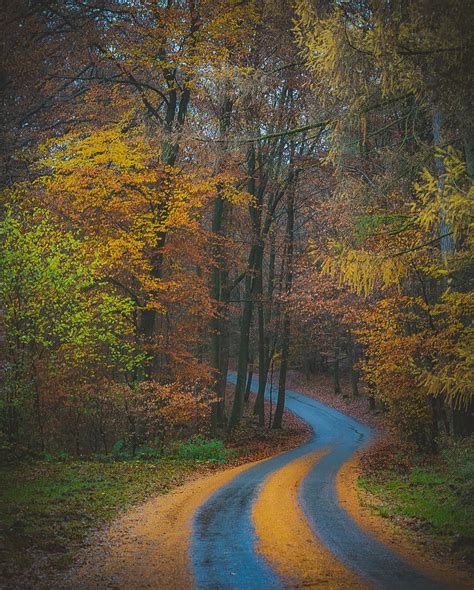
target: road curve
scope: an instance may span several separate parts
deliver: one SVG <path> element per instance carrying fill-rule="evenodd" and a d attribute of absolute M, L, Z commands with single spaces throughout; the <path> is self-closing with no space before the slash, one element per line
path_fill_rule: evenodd
<path fill-rule="evenodd" d="M 252 507 L 267 477 L 303 455 L 325 449 L 326 454 L 309 472 L 299 489 L 298 498 L 303 511 L 315 535 L 341 562 L 372 587 L 383 590 L 431 590 L 443 588 L 441 584 L 427 577 L 357 525 L 339 503 L 336 490 L 336 475 L 340 467 L 358 450 L 365 446 L 371 437 L 371 430 L 355 420 L 307 396 L 291 390 L 286 390 L 287 408 L 307 422 L 315 433 L 310 441 L 302 446 L 254 466 L 244 471 L 209 497 L 195 513 L 192 524 L 191 558 L 195 587 L 199 590 L 276 590 L 289 587 L 287 581 L 281 579 L 264 557 L 256 551 L 257 540 L 252 519 Z M 258 385 L 256 379 L 251 387 L 255 391 Z M 235 383 L 235 375 L 231 375 L 229 380 Z M 267 398 L 270 393 L 267 387 Z"/>

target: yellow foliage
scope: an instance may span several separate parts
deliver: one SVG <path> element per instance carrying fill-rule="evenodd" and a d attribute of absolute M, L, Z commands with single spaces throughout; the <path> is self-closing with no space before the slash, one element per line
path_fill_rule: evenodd
<path fill-rule="evenodd" d="M 401 259 L 388 257 L 382 253 L 370 252 L 366 250 L 356 250 L 348 248 L 343 250 L 336 256 L 326 256 L 323 260 L 321 271 L 338 280 L 339 286 L 345 285 L 360 295 L 367 296 L 377 288 L 385 289 L 394 285 L 399 285 L 401 280 L 407 273 L 407 268 Z"/>
<path fill-rule="evenodd" d="M 474 331 L 471 326 L 474 309 L 474 295 L 459 279 L 460 275 L 468 282 L 474 257 L 473 226 L 474 189 L 471 179 L 467 176 L 465 164 L 457 152 L 450 148 L 435 155 L 442 160 L 444 172 L 440 178 L 425 168 L 420 181 L 414 186 L 414 198 L 409 207 L 411 217 L 400 233 L 366 237 L 363 247 L 356 249 L 333 242 L 328 244 L 331 254 L 324 256 L 321 270 L 360 295 L 382 298 L 363 314 L 359 338 L 366 348 L 367 358 L 363 364 L 364 374 L 397 419 L 406 423 L 429 419 L 427 399 L 441 395 L 453 407 L 467 409 L 474 395 Z M 447 259 L 440 254 L 440 220 L 449 228 L 456 248 Z M 439 297 L 427 298 L 426 285 L 434 279 L 438 279 Z M 424 296 L 403 295 L 422 283 Z"/>

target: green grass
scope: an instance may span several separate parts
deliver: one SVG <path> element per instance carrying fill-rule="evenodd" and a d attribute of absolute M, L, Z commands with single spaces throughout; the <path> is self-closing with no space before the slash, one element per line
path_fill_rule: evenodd
<path fill-rule="evenodd" d="M 45 454 L 42 461 L 27 461 L 6 467 L 0 467 L 0 578 L 11 578 L 28 570 L 34 559 L 33 553 L 38 551 L 48 556 L 49 567 L 64 568 L 70 564 L 75 551 L 91 530 L 112 519 L 122 510 L 153 495 L 164 493 L 184 481 L 186 474 L 204 464 L 226 463 L 237 451 L 226 449 L 221 441 L 196 437 L 186 442 L 178 443 L 164 453 L 157 448 L 144 447 L 132 454 L 121 440 L 117 441 L 109 455 L 98 455 L 89 460 L 72 459 L 65 453 Z"/>
<path fill-rule="evenodd" d="M 194 437 L 188 441 L 181 443 L 177 448 L 177 456 L 183 459 L 188 459 L 200 462 L 204 461 L 216 463 L 226 463 L 231 456 L 235 455 L 236 451 L 224 448 L 224 443 L 220 440 L 208 440 L 202 437 Z"/>
<path fill-rule="evenodd" d="M 118 461 L 112 462 L 68 460 L 61 462 L 44 461 L 0 468 L 0 561 L 2 565 L 0 576 L 11 577 L 27 569 L 31 562 L 31 552 L 38 550 L 54 556 L 50 565 L 57 567 L 66 567 L 71 562 L 71 555 L 90 530 L 108 521 L 129 505 L 142 501 L 153 494 L 164 493 L 181 482 L 195 464 L 191 461 L 168 457 L 157 461 L 143 460 Z"/>
<path fill-rule="evenodd" d="M 453 444 L 442 452 L 438 460 L 429 462 L 420 460 L 407 473 L 401 474 L 390 470 L 374 472 L 359 478 L 359 486 L 370 493 L 377 499 L 373 507 L 384 517 L 401 517 L 411 526 L 425 531 L 460 555 L 471 559 L 474 546 L 474 505 L 472 501 L 474 494 L 474 439 L 468 439 L 461 443 Z"/>

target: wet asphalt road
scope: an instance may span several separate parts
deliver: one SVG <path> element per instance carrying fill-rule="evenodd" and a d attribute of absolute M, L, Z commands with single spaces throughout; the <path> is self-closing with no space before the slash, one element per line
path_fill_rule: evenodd
<path fill-rule="evenodd" d="M 246 470 L 216 492 L 199 508 L 194 517 L 191 545 L 191 558 L 196 588 L 200 590 L 270 590 L 284 588 L 285 584 L 267 562 L 254 549 L 256 538 L 251 516 L 252 506 L 266 477 L 293 460 L 311 452 L 329 448 L 329 453 L 313 467 L 303 482 L 299 492 L 299 501 L 312 528 L 321 541 L 346 565 L 375 588 L 383 590 L 429 590 L 444 588 L 440 584 L 426 577 L 368 533 L 360 529 L 338 502 L 336 490 L 336 475 L 341 465 L 368 442 L 371 436 L 370 429 L 351 418 L 298 392 L 287 390 L 287 408 L 310 424 L 315 433 L 309 443 Z M 259 385 L 255 379 L 251 389 L 256 390 Z M 235 375 L 231 375 L 228 380 L 235 382 Z"/>

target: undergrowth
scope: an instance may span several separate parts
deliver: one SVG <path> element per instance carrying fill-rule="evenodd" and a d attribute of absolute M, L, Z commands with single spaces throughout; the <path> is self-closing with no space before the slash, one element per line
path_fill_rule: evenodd
<path fill-rule="evenodd" d="M 449 441 L 437 456 L 412 456 L 395 451 L 392 455 L 376 450 L 374 455 L 383 454 L 384 458 L 377 468 L 377 459 L 369 454 L 363 461 L 364 475 L 359 478 L 359 486 L 371 494 L 373 501 L 372 507 L 382 516 L 390 518 L 394 517 L 406 524 L 411 528 L 429 534 L 460 557 L 464 558 L 474 564 L 474 507 L 472 501 L 474 494 L 474 437 L 458 441 Z"/>
<path fill-rule="evenodd" d="M 18 574 L 27 571 L 40 552 L 47 557 L 48 567 L 63 568 L 69 565 L 75 550 L 91 530 L 110 520 L 130 505 L 141 502 L 151 495 L 164 493 L 183 482 L 187 473 L 204 463 L 224 464 L 238 452 L 226 449 L 221 441 L 196 437 L 166 448 L 143 447 L 132 452 L 121 440 L 117 441 L 109 454 L 100 454 L 83 459 L 71 458 L 66 452 L 46 453 L 38 460 L 25 460 L 0 467 L 0 569 L 0 578 L 15 579 Z"/>

